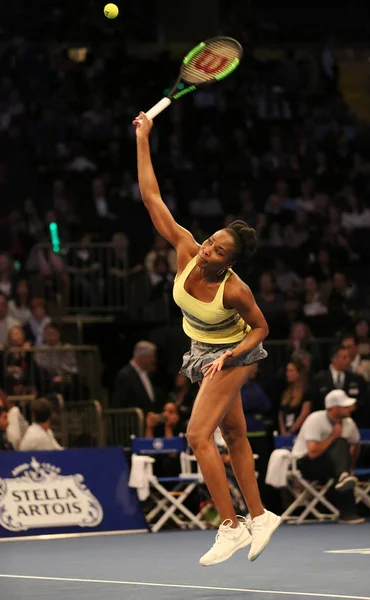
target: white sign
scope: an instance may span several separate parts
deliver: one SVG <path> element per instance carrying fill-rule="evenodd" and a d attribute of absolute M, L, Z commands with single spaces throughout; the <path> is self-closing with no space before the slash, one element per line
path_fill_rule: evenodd
<path fill-rule="evenodd" d="M 0 478 L 0 526 L 10 531 L 24 531 L 35 528 L 65 527 L 69 526 L 90 527 L 95 527 L 100 524 L 103 518 L 103 510 L 100 503 L 83 482 L 84 478 L 81 474 L 77 474 L 64 476 L 60 474 L 61 469 L 47 463 L 40 463 L 33 457 L 30 462 L 19 466 L 12 471 L 13 478 Z"/>

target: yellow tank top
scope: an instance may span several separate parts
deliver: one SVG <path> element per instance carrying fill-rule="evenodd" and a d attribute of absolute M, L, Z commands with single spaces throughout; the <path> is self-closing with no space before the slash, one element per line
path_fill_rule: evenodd
<path fill-rule="evenodd" d="M 225 309 L 223 305 L 223 298 L 225 285 L 227 280 L 232 273 L 231 269 L 227 270 L 224 278 L 220 285 L 212 302 L 207 303 L 199 300 L 190 295 L 185 289 L 184 285 L 187 278 L 195 266 L 196 262 L 196 255 L 186 266 L 182 273 L 178 276 L 176 276 L 173 289 L 173 297 L 176 304 L 181 308 L 183 315 L 183 328 L 186 334 L 193 340 L 205 343 L 216 344 L 227 344 L 241 341 L 250 330 L 250 326 L 246 324 L 239 314 L 235 309 Z"/>

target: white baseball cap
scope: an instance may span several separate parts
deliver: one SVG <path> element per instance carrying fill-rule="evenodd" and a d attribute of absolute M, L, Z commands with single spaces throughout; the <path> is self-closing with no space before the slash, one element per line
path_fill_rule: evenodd
<path fill-rule="evenodd" d="M 356 403 L 356 399 L 350 397 L 341 389 L 335 389 L 328 393 L 325 398 L 325 407 L 326 409 L 338 406 L 341 407 L 347 407 L 351 406 Z"/>

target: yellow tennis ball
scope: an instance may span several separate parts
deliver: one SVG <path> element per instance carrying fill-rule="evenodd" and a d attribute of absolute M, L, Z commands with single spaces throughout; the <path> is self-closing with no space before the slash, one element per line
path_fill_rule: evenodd
<path fill-rule="evenodd" d="M 107 18 L 111 19 L 115 19 L 118 15 L 119 14 L 119 10 L 116 4 L 110 3 L 104 7 L 104 14 Z"/>

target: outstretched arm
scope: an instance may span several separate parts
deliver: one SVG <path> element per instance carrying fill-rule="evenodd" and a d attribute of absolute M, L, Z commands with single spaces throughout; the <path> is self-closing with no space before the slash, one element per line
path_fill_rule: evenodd
<path fill-rule="evenodd" d="M 153 168 L 150 151 L 149 137 L 152 126 L 152 121 L 149 121 L 144 113 L 141 113 L 133 122 L 136 126 L 137 148 L 138 178 L 141 195 L 146 208 L 158 233 L 177 249 L 180 243 L 183 242 L 193 245 L 197 245 L 191 233 L 182 227 L 176 222 L 168 208 L 161 198 L 159 187 Z"/>

